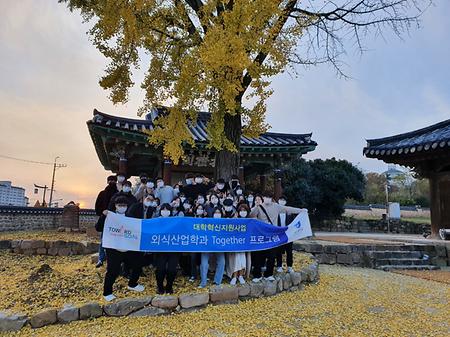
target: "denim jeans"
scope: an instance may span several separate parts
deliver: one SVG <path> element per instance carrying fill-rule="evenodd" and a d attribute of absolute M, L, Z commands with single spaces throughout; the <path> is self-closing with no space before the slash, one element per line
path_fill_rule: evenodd
<path fill-rule="evenodd" d="M 106 258 L 106 255 L 105 250 L 102 245 L 102 236 L 101 234 L 99 249 L 98 254 L 99 254 L 98 258 L 98 262 L 104 262 Z"/>
<path fill-rule="evenodd" d="M 209 266 L 209 259 L 212 254 L 216 255 L 216 269 L 214 279 L 214 283 L 217 285 L 221 285 L 225 266 L 225 254 L 223 253 L 201 253 L 201 263 L 200 267 L 201 281 L 200 286 L 206 286 L 207 281 L 207 277 Z"/>

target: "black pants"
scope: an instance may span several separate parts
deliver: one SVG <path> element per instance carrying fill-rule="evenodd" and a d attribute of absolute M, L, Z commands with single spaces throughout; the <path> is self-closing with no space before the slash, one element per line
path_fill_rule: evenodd
<path fill-rule="evenodd" d="M 113 290 L 113 285 L 118 276 L 119 276 L 122 262 L 126 265 L 130 267 L 130 276 L 128 286 L 134 287 L 139 283 L 137 283 L 142 270 L 142 253 L 138 252 L 129 251 L 125 252 L 121 252 L 115 249 L 105 248 L 106 252 L 107 269 L 105 275 L 103 295 L 106 296 L 112 294 Z"/>
<path fill-rule="evenodd" d="M 164 290 L 171 292 L 176 275 L 176 270 L 178 262 L 179 256 L 177 253 L 154 253 L 154 262 L 156 267 L 156 271 L 155 271 L 158 290 L 162 293 Z M 164 279 L 166 279 L 166 286 L 164 289 Z"/>
<path fill-rule="evenodd" d="M 286 251 L 286 262 L 288 267 L 292 267 L 293 263 L 293 242 L 291 242 L 286 244 L 279 247 L 278 246 L 278 251 L 276 257 L 276 263 L 277 267 L 282 267 L 282 256 Z"/>
<path fill-rule="evenodd" d="M 273 271 L 275 263 L 275 257 L 277 253 L 277 248 L 273 248 L 271 249 L 262 251 L 258 251 L 252 252 L 253 278 L 259 278 L 262 276 L 261 269 L 265 264 L 266 270 L 264 273 L 264 277 L 268 277 L 273 276 Z"/>

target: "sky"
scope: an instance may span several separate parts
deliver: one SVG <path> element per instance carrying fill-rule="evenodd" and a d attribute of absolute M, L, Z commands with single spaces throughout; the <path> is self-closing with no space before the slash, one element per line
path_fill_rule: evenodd
<path fill-rule="evenodd" d="M 92 207 L 96 196 L 105 185 L 107 173 L 100 164 L 86 126 L 94 108 L 110 114 L 135 118 L 143 96 L 140 88 L 134 88 L 126 105 L 114 106 L 108 99 L 108 92 L 99 87 L 98 82 L 108 61 L 93 47 L 86 34 L 90 26 L 82 22 L 80 15 L 69 11 L 65 6 L 54 1 L 21 0 L 15 1 L 0 0 L 0 156 L 10 156 L 34 161 L 51 162 L 59 155 L 58 162 L 68 165 L 56 171 L 55 200 L 61 199 L 60 205 L 73 200 L 83 207 Z M 449 41 L 450 23 L 447 15 L 450 11 L 450 1 L 438 0 L 423 16 L 420 29 L 414 29 L 401 39 L 386 33 L 385 39 L 370 36 L 365 39 L 366 52 L 361 54 L 351 47 L 341 58 L 346 65 L 344 69 L 350 79 L 340 78 L 329 64 L 298 70 L 298 76 L 283 74 L 273 79 L 274 93 L 268 102 L 267 120 L 274 132 L 297 133 L 313 133 L 313 138 L 318 144 L 317 149 L 304 157 L 309 159 L 334 157 L 349 160 L 365 172 L 383 172 L 387 165 L 380 161 L 363 157 L 362 152 L 366 139 L 377 138 L 405 132 L 427 126 L 450 118 L 450 92 L 448 88 L 450 73 L 450 45 Z M 51 184 L 52 166 L 22 162 L 0 157 L 0 180 L 11 180 L 15 186 L 24 187 L 32 204 L 43 196 L 33 194 L 33 184 Z M 137 74 L 136 83 L 143 75 Z"/>

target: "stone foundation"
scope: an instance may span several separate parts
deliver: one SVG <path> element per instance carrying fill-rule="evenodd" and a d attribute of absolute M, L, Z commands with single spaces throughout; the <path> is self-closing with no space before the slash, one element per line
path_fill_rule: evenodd
<path fill-rule="evenodd" d="M 75 255 L 86 255 L 98 252 L 99 244 L 94 242 L 82 241 L 83 242 L 65 241 L 60 240 L 56 241 L 32 240 L 0 240 L 0 249 L 7 250 L 15 254 L 34 255 L 66 256 Z"/>

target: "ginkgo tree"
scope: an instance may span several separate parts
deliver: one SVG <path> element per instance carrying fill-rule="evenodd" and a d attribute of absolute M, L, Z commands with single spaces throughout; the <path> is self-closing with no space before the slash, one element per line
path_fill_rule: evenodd
<path fill-rule="evenodd" d="M 431 0 L 203 0 L 58 0 L 67 4 L 71 11 L 80 10 L 83 20 L 94 22 L 88 33 L 94 45 L 110 61 L 100 82 L 101 87 L 110 91 L 110 98 L 114 104 L 127 102 L 130 88 L 134 85 L 132 72 L 144 68 L 146 75 L 141 84 L 145 94 L 139 115 L 156 106 L 171 104 L 167 114 L 159 116 L 155 123 L 155 128 L 149 135 L 149 143 L 163 147 L 164 156 L 173 160 L 175 164 L 183 157 L 183 144 L 195 145 L 187 127 L 187 123 L 196 123 L 198 111 L 206 107 L 211 114 L 207 127 L 210 148 L 216 151 L 216 175 L 227 179 L 238 171 L 239 163 L 239 148 L 241 134 L 254 138 L 268 129 L 265 119 L 267 98 L 272 94 L 270 79 L 287 70 L 296 71 L 296 65 L 307 65 L 328 62 L 343 76 L 338 58 L 345 50 L 345 39 L 354 40 L 358 49 L 363 50 L 362 39 L 370 33 L 381 34 L 386 30 L 393 30 L 395 34 L 402 35 L 419 22 L 419 18 Z"/>

